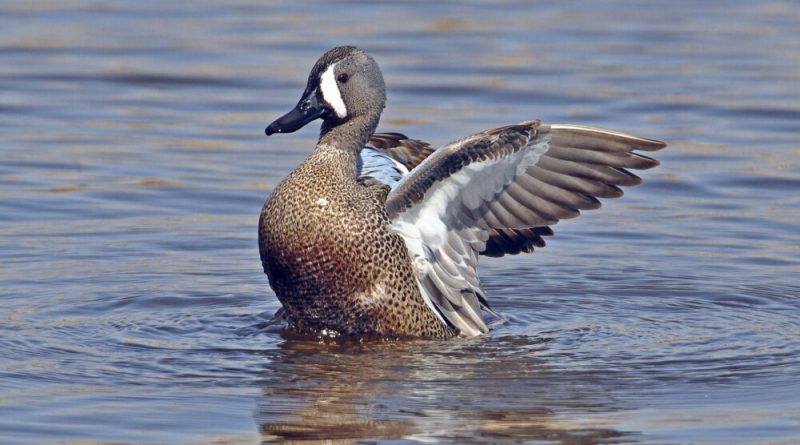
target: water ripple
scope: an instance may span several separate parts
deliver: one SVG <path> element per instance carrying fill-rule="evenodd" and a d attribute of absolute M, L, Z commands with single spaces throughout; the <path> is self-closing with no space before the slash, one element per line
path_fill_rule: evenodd
<path fill-rule="evenodd" d="M 0 128 L 0 432 L 0 441 L 19 443 L 318 443 L 324 441 L 398 443 L 796 443 L 800 364 L 800 196 L 800 153 L 797 141 L 800 63 L 796 5 L 787 1 L 672 2 L 640 8 L 612 0 L 573 6 L 557 2 L 414 2 L 338 2 L 285 3 L 240 1 L 223 4 L 203 0 L 189 4 L 156 2 L 3 2 L 0 6 Z M 261 271 L 255 229 L 264 197 L 311 151 L 318 129 L 263 139 L 264 125 L 296 104 L 314 58 L 339 42 L 362 45 L 376 56 L 386 77 L 388 104 L 380 126 L 440 145 L 479 130 L 531 118 L 614 128 L 669 141 L 658 168 L 641 173 L 645 183 L 597 209 L 555 226 L 556 235 L 534 254 L 482 260 L 481 274 L 490 303 L 505 317 L 486 337 L 445 341 L 341 343 L 298 340 L 269 319 L 279 306 Z"/>

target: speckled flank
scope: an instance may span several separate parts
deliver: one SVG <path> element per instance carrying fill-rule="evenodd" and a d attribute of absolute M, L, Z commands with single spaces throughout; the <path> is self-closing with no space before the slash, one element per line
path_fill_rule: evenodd
<path fill-rule="evenodd" d="M 271 285 L 285 309 L 291 324 L 300 332 L 315 333 L 325 330 L 347 335 L 372 336 L 415 336 L 446 337 L 454 334 L 426 305 L 419 293 L 406 248 L 401 237 L 388 229 L 390 221 L 384 209 L 386 188 L 380 186 L 366 187 L 359 184 L 346 166 L 355 165 L 355 153 L 321 146 L 277 187 L 263 208 L 259 226 L 259 240 L 262 263 Z M 318 205 L 324 199 L 328 205 Z"/>

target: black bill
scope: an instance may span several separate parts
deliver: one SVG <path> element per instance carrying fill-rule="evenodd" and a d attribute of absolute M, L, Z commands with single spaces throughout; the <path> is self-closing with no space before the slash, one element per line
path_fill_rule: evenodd
<path fill-rule="evenodd" d="M 321 104 L 318 98 L 318 90 L 315 88 L 304 96 L 293 109 L 270 124 L 265 130 L 267 136 L 277 133 L 290 133 L 296 131 L 312 121 L 324 115 L 329 110 Z"/>

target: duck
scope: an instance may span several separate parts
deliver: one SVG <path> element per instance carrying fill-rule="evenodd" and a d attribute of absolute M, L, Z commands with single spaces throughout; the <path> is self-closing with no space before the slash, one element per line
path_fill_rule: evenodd
<path fill-rule="evenodd" d="M 552 224 L 601 206 L 600 199 L 622 197 L 622 187 L 639 185 L 643 180 L 629 171 L 653 168 L 660 162 L 636 151 L 656 151 L 667 147 L 664 142 L 610 130 L 577 125 L 546 124 L 534 119 L 481 131 L 433 150 L 430 145 L 398 133 L 375 133 L 387 99 L 384 78 L 375 59 L 357 46 L 338 46 L 324 53 L 312 68 L 297 106 L 265 127 L 265 135 L 291 133 L 316 120 L 321 120 L 319 140 L 309 156 L 272 190 L 259 215 L 258 239 L 261 264 L 281 307 L 280 315 L 292 332 L 311 336 L 371 338 L 444 338 L 480 336 L 489 332 L 489 318 L 500 316 L 491 307 L 479 278 L 477 267 L 481 256 L 497 257 L 530 252 L 545 245 L 544 237 L 553 236 Z"/>

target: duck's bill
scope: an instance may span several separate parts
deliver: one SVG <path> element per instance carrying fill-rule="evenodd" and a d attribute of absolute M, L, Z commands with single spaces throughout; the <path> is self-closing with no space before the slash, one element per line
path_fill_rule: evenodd
<path fill-rule="evenodd" d="M 312 121 L 323 116 L 328 111 L 320 102 L 317 97 L 317 90 L 315 89 L 303 97 L 298 103 L 295 108 L 290 111 L 270 124 L 265 130 L 267 136 L 277 133 L 290 133 L 296 131 Z"/>

